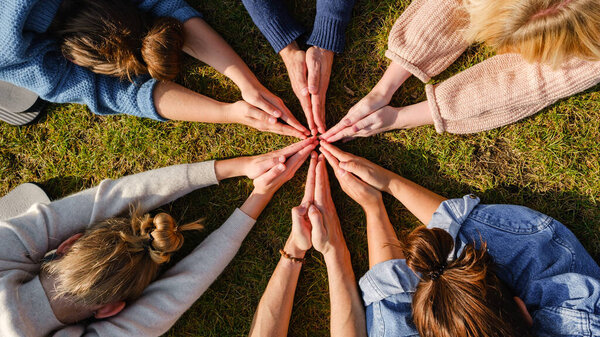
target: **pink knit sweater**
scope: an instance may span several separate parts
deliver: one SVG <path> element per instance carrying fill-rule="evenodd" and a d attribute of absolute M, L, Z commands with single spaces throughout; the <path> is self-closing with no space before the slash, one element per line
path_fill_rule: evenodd
<path fill-rule="evenodd" d="M 444 132 L 459 133 L 473 133 L 491 129 L 512 123 L 535 113 L 561 99 L 582 91 L 600 82 L 600 62 L 592 62 L 579 59 L 572 59 L 555 70 L 544 64 L 527 62 L 517 54 L 502 54 L 490 58 L 462 72 L 439 84 L 426 86 L 426 91 L 436 130 L 440 133 Z M 461 30 L 468 26 L 468 17 L 459 0 L 414 0 L 396 22 L 390 34 L 386 56 L 401 65 L 425 83 L 444 70 L 458 58 L 470 44 L 463 37 Z"/>

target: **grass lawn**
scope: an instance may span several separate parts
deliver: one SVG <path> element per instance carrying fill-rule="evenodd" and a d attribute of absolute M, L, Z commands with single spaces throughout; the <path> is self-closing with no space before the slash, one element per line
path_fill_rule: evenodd
<path fill-rule="evenodd" d="M 472 135 L 436 134 L 432 126 L 412 130 L 391 132 L 341 145 L 343 149 L 372 160 L 447 197 L 459 197 L 468 193 L 478 194 L 484 203 L 504 203 L 521 204 L 551 215 L 570 228 L 596 260 L 600 262 L 600 149 L 598 145 L 600 138 L 600 94 L 597 87 L 554 104 L 533 117 L 507 127 Z M 263 153 L 291 144 L 295 139 L 255 131 L 244 126 L 175 122 L 162 123 L 128 116 L 101 117 L 91 114 L 84 106 L 52 104 L 47 119 L 36 125 L 18 128 L 0 124 L 0 196 L 19 184 L 30 181 L 39 183 L 56 199 L 95 185 L 105 178 L 114 178 L 169 165 Z M 278 250 L 284 243 L 290 230 L 290 209 L 300 203 L 307 168 L 307 164 L 276 195 L 247 238 L 238 254 L 222 275 L 169 332 L 168 336 L 239 336 L 247 334 L 254 311 L 279 258 Z M 389 29 L 408 4 L 408 0 L 361 1 L 357 3 L 348 33 L 346 52 L 335 59 L 327 105 L 327 123 L 331 126 L 378 81 L 389 61 L 384 56 Z M 252 22 L 239 0 L 191 0 L 191 4 L 205 14 L 206 19 L 238 52 L 266 87 L 281 97 L 301 121 L 305 119 L 290 87 L 284 65 Z M 232 179 L 213 187 L 198 191 L 162 208 L 183 221 L 205 217 L 206 231 L 189 235 L 179 259 L 223 222 L 248 195 L 252 187 L 249 179 Z M 327 336 L 329 311 L 327 276 L 324 262 L 318 253 L 312 252 L 300 278 L 289 334 L 293 336 Z M 360 277 L 368 270 L 365 220 L 361 209 L 341 191 L 337 182 L 332 181 L 334 198 L 351 254 L 356 275 Z M 178 81 L 190 88 L 219 100 L 232 102 L 242 98 L 233 83 L 207 66 L 188 58 L 184 73 Z M 396 201 L 387 196 L 386 203 L 391 220 L 400 235 L 407 232 L 419 223 Z M 397 92 L 392 104 L 399 107 L 425 100 L 424 85 L 413 77 Z M 485 49 L 473 46 L 436 80 L 442 80 L 490 56 Z M 308 27 L 314 16 L 315 1 L 297 0 L 289 4 Z"/>

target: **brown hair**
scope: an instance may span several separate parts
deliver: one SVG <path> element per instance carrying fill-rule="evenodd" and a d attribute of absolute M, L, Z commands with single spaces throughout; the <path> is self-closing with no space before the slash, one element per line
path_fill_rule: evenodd
<path fill-rule="evenodd" d="M 421 278 L 413 297 L 413 319 L 419 333 L 422 337 L 472 337 L 479 336 L 493 337 L 530 336 L 529 332 L 510 293 L 493 272 L 494 265 L 491 257 L 487 252 L 487 246 L 484 242 L 478 250 L 473 244 L 467 245 L 458 259 L 448 261 L 448 256 L 453 252 L 454 244 L 452 237 L 445 231 L 439 228 L 429 229 L 421 227 L 410 233 L 403 248 L 408 266 L 415 271 L 421 273 Z"/>
<path fill-rule="evenodd" d="M 43 264 L 41 269 L 56 279 L 56 296 L 69 298 L 76 302 L 88 305 L 101 305 L 117 301 L 132 300 L 140 296 L 143 291 L 154 279 L 157 275 L 160 265 L 169 261 L 172 254 L 181 248 L 184 240 L 181 231 L 198 230 L 203 226 L 198 222 L 178 226 L 170 215 L 162 213 L 152 217 L 148 214 L 141 216 L 134 209 L 131 218 L 114 218 L 103 221 L 89 228 L 60 258 Z"/>
<path fill-rule="evenodd" d="M 482 42 L 494 48 L 500 53 L 520 53 L 528 62 L 540 62 L 549 64 L 556 68 L 563 62 L 572 57 L 576 57 L 593 61 L 600 61 L 600 1 L 596 0 L 463 0 L 469 16 L 470 23 L 466 33 L 467 39 L 473 42 Z"/>
<path fill-rule="evenodd" d="M 178 75 L 181 65 L 181 51 L 184 41 L 182 24 L 176 19 L 167 17 L 155 18 L 137 8 L 130 0 L 63 0 L 58 13 L 49 30 L 50 34 L 58 39 L 63 55 L 76 64 L 87 68 L 96 73 L 132 80 L 134 76 L 148 74 L 158 80 L 172 80 Z"/>

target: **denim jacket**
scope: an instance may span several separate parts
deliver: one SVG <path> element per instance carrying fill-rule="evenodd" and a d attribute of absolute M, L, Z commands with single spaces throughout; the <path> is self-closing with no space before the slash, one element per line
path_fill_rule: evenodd
<path fill-rule="evenodd" d="M 533 330 L 537 336 L 600 336 L 600 268 L 569 229 L 562 224 L 548 216 L 522 206 L 506 205 L 480 205 L 477 197 L 470 195 L 461 198 L 444 201 L 434 214 L 428 228 L 443 228 L 455 239 L 455 249 L 452 258 L 458 257 L 467 243 L 474 243 L 478 248 L 482 240 L 487 242 L 489 252 L 497 265 L 496 274 L 513 292 L 523 300 L 533 319 Z M 366 310 L 368 333 L 370 337 L 391 336 L 419 336 L 412 320 L 412 296 L 420 279 L 407 265 L 405 259 L 395 259 L 376 264 L 359 281 Z"/>

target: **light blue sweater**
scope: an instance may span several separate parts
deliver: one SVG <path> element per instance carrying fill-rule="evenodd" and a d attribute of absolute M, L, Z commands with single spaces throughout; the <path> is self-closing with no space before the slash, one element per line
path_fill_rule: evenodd
<path fill-rule="evenodd" d="M 31 90 L 47 101 L 58 103 L 75 103 L 86 104 L 92 112 L 103 115 L 121 114 L 122 113 L 165 121 L 156 111 L 152 97 L 154 85 L 158 82 L 148 76 L 137 77 L 135 84 L 113 77 L 96 74 L 65 59 L 62 55 L 56 40 L 48 38 L 45 34 L 56 14 L 62 0 L 0 0 L 0 54 L 0 79 Z M 137 7 L 156 16 L 170 16 L 183 22 L 193 17 L 202 16 L 182 0 L 136 0 Z"/>

